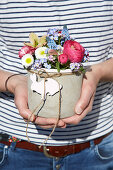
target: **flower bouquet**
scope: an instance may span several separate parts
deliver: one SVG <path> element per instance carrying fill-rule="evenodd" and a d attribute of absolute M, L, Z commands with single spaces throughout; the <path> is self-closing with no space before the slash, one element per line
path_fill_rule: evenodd
<path fill-rule="evenodd" d="M 39 38 L 35 33 L 30 33 L 29 37 L 30 39 L 30 43 L 23 43 L 26 45 L 21 48 L 19 52 L 19 56 L 25 69 L 27 69 L 28 73 L 28 101 L 29 109 L 36 115 L 44 117 L 56 117 L 62 118 L 72 116 L 74 113 L 74 108 L 75 104 L 80 97 L 82 81 L 85 70 L 82 63 L 88 61 L 89 55 L 88 51 L 83 48 L 78 42 L 73 40 L 69 35 L 69 31 L 65 25 L 61 31 L 55 28 L 48 30 L 46 35 Z"/>

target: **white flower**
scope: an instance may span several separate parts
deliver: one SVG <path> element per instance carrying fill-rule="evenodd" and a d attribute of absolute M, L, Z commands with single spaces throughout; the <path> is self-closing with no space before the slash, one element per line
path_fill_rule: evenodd
<path fill-rule="evenodd" d="M 22 60 L 22 65 L 26 67 L 27 68 L 33 64 L 34 60 L 33 56 L 30 54 L 25 54 L 22 58 L 21 62 Z"/>
<path fill-rule="evenodd" d="M 35 50 L 35 55 L 37 59 L 43 58 L 47 58 L 46 55 L 47 47 L 40 47 Z"/>

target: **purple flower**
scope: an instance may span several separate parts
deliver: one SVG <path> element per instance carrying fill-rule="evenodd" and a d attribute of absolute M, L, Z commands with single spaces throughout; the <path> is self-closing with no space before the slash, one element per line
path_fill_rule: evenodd
<path fill-rule="evenodd" d="M 51 55 L 49 55 L 48 58 L 48 60 L 54 62 L 55 60 L 55 56 Z"/>
<path fill-rule="evenodd" d="M 70 63 L 70 69 L 73 70 L 75 69 L 75 63 Z"/>
<path fill-rule="evenodd" d="M 70 68 L 72 71 L 75 70 L 79 70 L 80 66 L 80 63 L 70 63 Z"/>
<path fill-rule="evenodd" d="M 40 59 L 36 60 L 35 60 L 34 64 L 32 66 L 35 70 L 41 68 L 42 66 L 41 61 L 40 63 Z"/>

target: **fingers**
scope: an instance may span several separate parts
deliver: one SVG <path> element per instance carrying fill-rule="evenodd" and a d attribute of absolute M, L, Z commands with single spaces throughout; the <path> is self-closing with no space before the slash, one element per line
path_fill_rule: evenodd
<path fill-rule="evenodd" d="M 79 124 L 82 119 L 87 115 L 90 110 L 92 110 L 92 106 L 94 98 L 94 95 L 93 95 L 87 106 L 82 112 L 81 114 L 76 114 L 75 112 L 74 116 L 68 118 L 62 119 L 66 124 L 71 124 L 75 125 Z"/>
<path fill-rule="evenodd" d="M 61 120 L 58 121 L 56 118 L 49 118 L 37 117 L 35 121 L 35 123 L 39 125 L 41 127 L 45 129 L 49 128 L 53 128 L 56 124 L 58 126 L 56 127 L 65 128 L 66 127 L 66 123 L 65 123 Z"/>
<path fill-rule="evenodd" d="M 66 126 L 66 124 L 61 120 L 57 121 L 57 119 L 55 118 L 49 118 L 37 117 L 33 114 L 32 113 L 28 108 L 27 101 L 25 97 L 21 97 L 23 98 L 19 101 L 16 97 L 15 102 L 21 116 L 25 119 L 33 122 L 41 127 L 45 129 L 49 128 L 53 128 L 57 123 L 57 127 L 65 128 Z"/>
<path fill-rule="evenodd" d="M 17 108 L 18 109 L 21 116 L 25 119 L 26 119 L 30 121 L 34 121 L 35 119 L 35 117 L 32 113 L 28 108 L 27 101 L 26 97 L 22 96 L 24 97 L 21 97 L 21 101 L 20 98 L 15 98 L 15 104 Z"/>
<path fill-rule="evenodd" d="M 66 126 L 66 124 L 61 120 L 57 120 L 57 117 L 56 119 L 54 118 L 47 118 L 37 117 L 34 115 L 32 113 L 28 108 L 28 103 L 27 88 L 26 83 L 27 82 L 23 83 L 23 80 L 22 83 L 18 84 L 18 86 L 16 86 L 14 93 L 15 98 L 14 96 L 14 98 L 15 104 L 17 108 L 18 109 L 21 116 L 25 119 L 33 122 L 43 128 L 51 128 L 55 126 L 56 124 L 57 126 L 58 127 L 65 128 Z"/>
<path fill-rule="evenodd" d="M 40 127 L 44 129 L 54 128 L 55 125 L 45 125 L 41 126 L 40 124 Z M 57 126 L 57 128 L 66 128 L 66 125 L 62 126 Z"/>
<path fill-rule="evenodd" d="M 24 96 L 22 97 L 21 95 L 21 100 L 18 99 L 20 98 L 15 97 L 15 103 L 18 109 L 21 116 L 25 119 L 33 122 L 41 127 L 45 129 L 49 128 L 53 128 L 57 123 L 57 127 L 65 128 L 66 126 L 66 124 L 61 120 L 57 121 L 57 119 L 55 118 L 49 118 L 37 117 L 33 114 L 32 113 L 28 108 L 27 102 L 27 98 Z"/>
<path fill-rule="evenodd" d="M 92 108 L 91 103 L 92 98 L 94 98 L 94 95 L 96 91 L 96 88 L 97 84 L 95 80 L 95 77 L 93 75 L 92 76 L 90 72 L 87 72 L 86 75 L 84 75 L 82 86 L 81 94 L 80 98 L 77 103 L 75 107 L 75 112 L 76 114 L 80 114 L 87 108 L 88 113 L 90 111 L 91 111 Z"/>
<path fill-rule="evenodd" d="M 68 124 L 72 124 L 76 125 L 80 123 L 79 122 L 92 110 L 92 107 L 94 99 L 95 92 L 95 88 L 93 88 L 88 82 L 87 84 L 87 79 L 84 79 L 82 86 L 82 88 L 81 95 L 79 100 L 75 106 L 75 115 L 71 117 L 64 119 L 63 120 L 64 122 Z"/>
<path fill-rule="evenodd" d="M 87 108 L 88 113 L 90 111 L 91 111 L 92 108 L 91 103 L 92 99 L 94 95 L 94 92 L 90 89 L 86 88 L 83 92 L 82 90 L 81 96 L 75 107 L 75 112 L 76 114 L 80 114 Z"/>

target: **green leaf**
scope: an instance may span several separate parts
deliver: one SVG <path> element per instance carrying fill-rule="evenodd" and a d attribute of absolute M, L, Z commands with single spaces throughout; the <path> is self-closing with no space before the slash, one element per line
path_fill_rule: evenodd
<path fill-rule="evenodd" d="M 57 71 L 60 72 L 60 64 L 57 60 L 56 65 Z"/>

